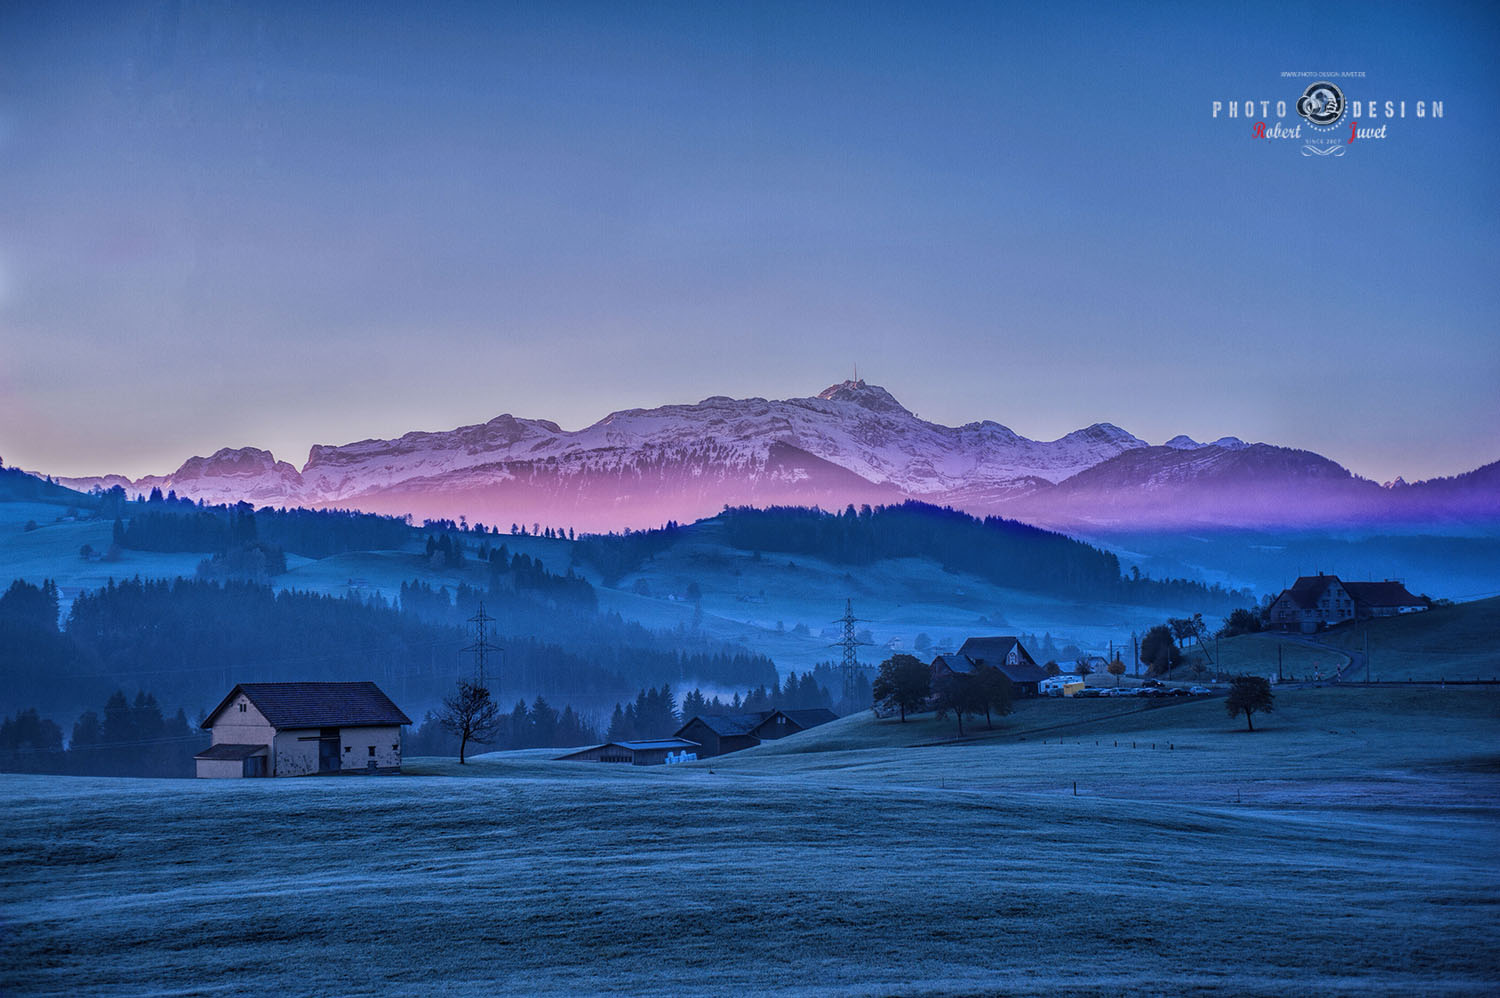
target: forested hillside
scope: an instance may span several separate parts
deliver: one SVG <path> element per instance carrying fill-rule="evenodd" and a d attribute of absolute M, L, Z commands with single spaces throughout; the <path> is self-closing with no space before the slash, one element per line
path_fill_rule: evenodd
<path fill-rule="evenodd" d="M 977 518 L 952 509 L 910 501 L 895 506 L 848 506 L 841 514 L 801 507 L 733 508 L 706 522 L 722 525 L 727 544 L 742 551 L 788 553 L 820 558 L 836 564 L 861 565 L 885 559 L 922 558 L 938 561 L 946 569 L 971 573 L 998 585 L 1064 597 L 1154 605 L 1189 606 L 1215 612 L 1254 600 L 1253 593 L 1182 579 L 1151 579 L 1135 571 L 1125 576 L 1115 555 L 1065 535 L 998 517 Z M 578 557 L 597 567 L 606 578 L 618 578 L 683 537 L 683 529 L 671 523 L 660 530 L 588 537 L 579 541 Z"/>

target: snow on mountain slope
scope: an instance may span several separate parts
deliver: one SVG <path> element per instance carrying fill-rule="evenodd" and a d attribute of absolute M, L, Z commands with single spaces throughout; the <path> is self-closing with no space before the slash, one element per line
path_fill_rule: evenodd
<path fill-rule="evenodd" d="M 1224 437 L 1208 445 L 1181 435 L 1156 448 L 1112 424 L 1098 423 L 1051 441 L 1031 440 L 994 421 L 951 427 L 919 419 L 882 387 L 847 380 L 809 398 L 779 399 L 710 397 L 698 403 L 618 411 L 581 430 L 567 432 L 551 421 L 505 416 L 444 432 L 412 432 L 393 440 L 368 439 L 340 446 L 314 445 L 301 472 L 258 448 L 227 449 L 191 459 L 174 473 L 128 483 L 116 477 L 61 480 L 76 489 L 123 484 L 131 494 L 159 487 L 196 500 L 349 507 L 422 517 L 469 517 L 490 522 L 545 522 L 598 530 L 648 526 L 715 513 L 726 504 L 841 506 L 849 502 L 895 502 L 909 498 L 1050 524 L 1327 521 L 1385 515 L 1400 496 L 1407 510 L 1454 506 L 1483 513 L 1495 507 L 1494 497 L 1463 498 L 1494 476 L 1460 477 L 1441 487 L 1380 489 L 1319 455 Z"/>

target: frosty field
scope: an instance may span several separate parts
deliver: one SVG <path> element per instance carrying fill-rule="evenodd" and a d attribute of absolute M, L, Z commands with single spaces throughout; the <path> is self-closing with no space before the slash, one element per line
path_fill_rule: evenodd
<path fill-rule="evenodd" d="M 414 760 L 403 777 L 201 783 L 0 776 L 0 993 L 8 995 L 253 994 L 1159 994 L 1490 994 L 1500 985 L 1500 824 L 1500 696 L 1469 691 L 1283 691 L 1277 711 L 1245 736 L 1215 700 L 1134 709 L 1108 701 L 1026 704 L 977 742 L 930 745 L 951 735 L 952 721 L 874 722 L 864 715 L 723 760 L 657 769 L 554 763 L 546 752 L 486 756 L 462 769 L 447 760 Z"/>

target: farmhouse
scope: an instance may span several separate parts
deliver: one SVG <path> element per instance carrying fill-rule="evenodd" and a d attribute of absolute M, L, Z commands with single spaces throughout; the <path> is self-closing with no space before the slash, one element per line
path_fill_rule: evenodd
<path fill-rule="evenodd" d="M 1389 616 L 1426 610 L 1430 607 L 1429 601 L 1408 592 L 1402 583 L 1390 580 L 1379 582 L 1344 582 L 1336 576 L 1320 573 L 1316 576 L 1301 577 L 1273 601 L 1268 612 L 1271 626 L 1278 629 L 1311 632 L 1352 620 Z"/>
<path fill-rule="evenodd" d="M 837 714 L 826 708 L 806 709 L 771 710 L 724 715 L 701 715 L 693 717 L 676 732 L 676 737 L 700 742 L 699 757 L 706 758 L 752 747 L 763 741 L 779 739 L 837 719 Z"/>
<path fill-rule="evenodd" d="M 676 761 L 690 761 L 697 758 L 699 743 L 680 738 L 610 742 L 560 757 L 561 761 L 589 761 L 619 763 L 635 765 L 656 765 Z"/>
<path fill-rule="evenodd" d="M 195 757 L 198 778 L 292 776 L 331 773 L 399 772 L 401 761 L 401 726 L 412 723 L 373 682 L 239 683 L 200 725 L 212 733 L 212 746 Z"/>
<path fill-rule="evenodd" d="M 949 675 L 971 674 L 977 666 L 989 666 L 997 669 L 1009 679 L 1016 698 L 1031 698 L 1039 695 L 1040 685 L 1047 677 L 1045 671 L 1038 666 L 1017 638 L 1010 636 L 968 638 L 958 652 L 936 656 L 931 665 L 933 683 Z"/>

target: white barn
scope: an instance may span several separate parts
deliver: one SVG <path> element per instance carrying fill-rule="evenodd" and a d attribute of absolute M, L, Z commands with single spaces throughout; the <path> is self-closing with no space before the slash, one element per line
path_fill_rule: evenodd
<path fill-rule="evenodd" d="M 399 773 L 401 761 L 401 726 L 413 723 L 373 682 L 240 683 L 201 723 L 213 735 L 210 747 L 195 757 L 198 778 L 221 778 L 310 775 L 336 773 Z"/>

